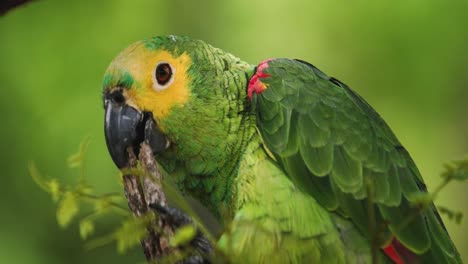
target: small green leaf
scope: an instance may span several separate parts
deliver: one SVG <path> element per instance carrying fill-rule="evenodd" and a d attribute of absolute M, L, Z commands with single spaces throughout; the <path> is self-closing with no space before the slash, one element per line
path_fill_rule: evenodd
<path fill-rule="evenodd" d="M 442 206 L 438 206 L 438 210 L 440 213 L 441 214 L 447 216 L 448 219 L 454 221 L 456 222 L 454 223 L 460 224 L 463 218 L 463 213 L 458 211 L 455 211 L 449 208 Z"/>
<path fill-rule="evenodd" d="M 81 239 L 85 239 L 94 232 L 94 223 L 89 219 L 85 219 L 81 220 L 79 225 L 80 235 L 83 238 Z"/>
<path fill-rule="evenodd" d="M 463 170 L 458 170 L 454 172 L 452 177 L 453 177 L 454 180 L 460 181 L 464 181 L 468 179 L 468 172 Z"/>
<path fill-rule="evenodd" d="M 461 224 L 461 222 L 463 218 L 463 216 L 464 216 L 462 212 L 457 212 L 455 216 L 455 221 L 457 224 Z"/>
<path fill-rule="evenodd" d="M 85 194 L 91 194 L 93 191 L 93 187 L 87 184 L 83 181 L 84 182 L 80 182 L 80 183 L 75 189 L 78 193 Z"/>
<path fill-rule="evenodd" d="M 83 157 L 82 156 L 77 154 L 73 154 L 67 159 L 67 163 L 70 168 L 76 168 L 81 166 L 82 165 L 82 161 Z"/>
<path fill-rule="evenodd" d="M 83 162 L 85 157 L 85 154 L 89 145 L 90 141 L 90 137 L 86 137 L 81 143 L 79 149 L 77 153 L 73 154 L 68 158 L 67 162 L 69 167 L 72 168 L 78 168 L 83 166 Z"/>
<path fill-rule="evenodd" d="M 433 202 L 433 197 L 430 193 L 424 192 L 416 192 L 409 195 L 408 199 L 414 207 L 423 207 Z"/>
<path fill-rule="evenodd" d="M 101 197 L 95 201 L 94 206 L 96 212 L 102 212 L 109 208 L 111 205 L 112 207 L 112 199 L 109 197 Z"/>
<path fill-rule="evenodd" d="M 460 160 L 455 160 L 455 161 L 444 164 L 445 170 L 446 171 L 442 172 L 441 176 L 446 179 L 451 180 L 463 181 L 468 180 L 468 156 L 467 158 Z"/>
<path fill-rule="evenodd" d="M 44 190 L 45 191 L 51 194 L 52 196 L 53 201 L 56 202 L 59 198 L 61 194 L 61 187 L 57 180 L 55 179 L 48 179 L 45 177 L 41 175 L 34 162 L 29 162 L 28 166 L 29 168 L 29 172 L 31 176 L 38 186 Z"/>
<path fill-rule="evenodd" d="M 56 202 L 59 200 L 61 193 L 60 185 L 56 179 L 51 179 L 48 183 L 47 181 L 47 186 L 48 190 L 51 195 L 54 202 Z"/>
<path fill-rule="evenodd" d="M 170 238 L 170 244 L 172 247 L 176 247 L 181 245 L 185 245 L 192 241 L 196 234 L 196 228 L 192 225 L 186 225 L 177 229 L 173 237 Z"/>
<path fill-rule="evenodd" d="M 123 175 L 136 175 L 141 176 L 145 175 L 145 172 L 140 168 L 135 168 L 131 167 L 133 168 L 125 168 L 121 169 L 120 173 L 121 173 L 120 179 Z"/>
<path fill-rule="evenodd" d="M 114 233 L 114 237 L 117 243 L 117 248 L 119 253 L 125 253 L 129 249 L 135 246 L 140 244 L 140 242 L 143 238 L 147 236 L 147 227 L 151 218 L 147 217 L 135 218 L 133 217 L 123 223 L 120 228 L 117 229 Z"/>
<path fill-rule="evenodd" d="M 71 221 L 77 214 L 79 210 L 77 202 L 77 197 L 71 192 L 66 192 L 63 197 L 58 206 L 56 214 L 57 220 L 59 225 L 64 228 L 68 226 L 68 225 Z"/>
<path fill-rule="evenodd" d="M 29 172 L 31 176 L 38 186 L 42 188 L 44 191 L 49 192 L 49 189 L 47 184 L 48 180 L 43 177 L 37 168 L 34 162 L 30 161 L 28 165 Z"/>
<path fill-rule="evenodd" d="M 96 248 L 108 245 L 114 241 L 114 236 L 115 235 L 111 234 L 106 236 L 96 238 L 91 240 L 85 244 L 85 249 L 88 250 L 96 249 Z"/>

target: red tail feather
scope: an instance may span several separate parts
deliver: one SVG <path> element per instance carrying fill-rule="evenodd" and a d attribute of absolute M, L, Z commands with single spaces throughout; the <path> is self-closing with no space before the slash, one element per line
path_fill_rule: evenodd
<path fill-rule="evenodd" d="M 399 242 L 396 238 L 393 238 L 392 241 L 387 247 L 383 248 L 384 251 L 387 256 L 396 264 L 401 264 L 414 263 L 414 260 L 416 260 L 416 255 Z"/>

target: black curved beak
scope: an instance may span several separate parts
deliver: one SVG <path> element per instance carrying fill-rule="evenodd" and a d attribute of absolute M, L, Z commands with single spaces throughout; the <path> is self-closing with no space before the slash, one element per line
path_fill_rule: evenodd
<path fill-rule="evenodd" d="M 163 151 L 169 146 L 167 138 L 159 129 L 150 113 L 144 113 L 126 104 L 122 92 L 117 90 L 107 94 L 104 96 L 105 110 L 105 124 L 104 128 L 107 147 L 112 158 L 117 167 L 121 169 L 129 166 L 129 159 L 128 148 L 133 149 L 134 155 L 138 155 L 141 143 L 145 140 L 150 146 L 155 153 L 159 153 Z"/>

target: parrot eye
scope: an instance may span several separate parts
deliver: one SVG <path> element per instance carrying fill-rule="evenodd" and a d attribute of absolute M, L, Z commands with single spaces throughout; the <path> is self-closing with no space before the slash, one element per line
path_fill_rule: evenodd
<path fill-rule="evenodd" d="M 154 84 L 155 86 L 154 88 L 158 91 L 160 91 L 164 90 L 172 83 L 174 71 L 171 65 L 167 62 L 159 62 L 156 66 L 155 72 L 154 74 L 155 80 Z"/>

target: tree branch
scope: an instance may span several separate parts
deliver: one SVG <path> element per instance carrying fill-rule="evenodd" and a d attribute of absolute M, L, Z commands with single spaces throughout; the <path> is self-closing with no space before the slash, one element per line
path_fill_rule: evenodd
<path fill-rule="evenodd" d="M 19 6 L 33 1 L 34 0 L 3 0 L 1 4 L 0 2 L 0 16 L 4 15 L 5 14 L 12 9 Z"/>
<path fill-rule="evenodd" d="M 167 200 L 162 188 L 162 176 L 159 170 L 151 149 L 147 143 L 142 143 L 139 156 L 140 164 L 144 172 L 142 177 L 134 173 L 124 174 L 123 180 L 125 195 L 127 199 L 129 207 L 135 216 L 140 217 L 151 211 L 149 204 L 160 204 L 165 206 Z M 148 262 L 154 261 L 168 255 L 177 254 L 176 249 L 170 247 L 168 238 L 174 234 L 172 227 L 162 219 L 158 219 L 148 227 L 148 235 L 141 243 L 145 255 Z M 130 158 L 130 164 L 131 168 L 137 168 L 137 159 L 130 147 L 128 151 Z M 143 179 L 143 184 L 140 180 Z"/>

